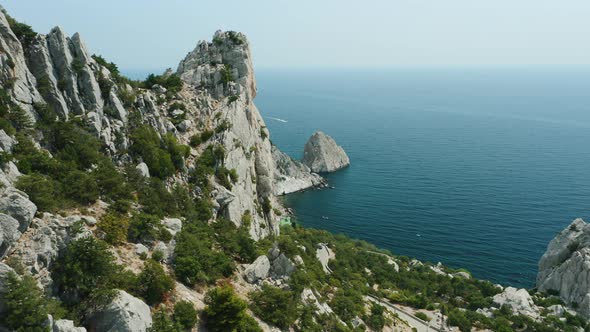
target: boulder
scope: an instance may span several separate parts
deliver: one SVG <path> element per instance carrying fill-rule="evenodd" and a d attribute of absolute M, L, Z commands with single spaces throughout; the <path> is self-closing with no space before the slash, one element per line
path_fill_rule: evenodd
<path fill-rule="evenodd" d="M 142 162 L 136 166 L 136 168 L 143 177 L 149 178 L 150 176 L 149 168 L 148 167 L 146 163 Z"/>
<path fill-rule="evenodd" d="M 320 131 L 316 131 L 309 139 L 305 145 L 304 152 L 303 163 L 309 167 L 314 172 L 332 172 L 350 165 L 350 161 L 343 148 L 337 144 L 331 137 Z"/>
<path fill-rule="evenodd" d="M 244 276 L 249 283 L 255 283 L 260 280 L 267 279 L 270 269 L 270 262 L 266 254 L 258 257 L 255 261 L 246 268 L 244 272 Z"/>
<path fill-rule="evenodd" d="M 30 201 L 27 194 L 15 188 L 12 187 L 5 190 L 5 191 L 0 197 L 0 212 L 4 213 L 11 216 L 19 222 L 19 231 L 22 232 L 28 228 L 37 210 L 36 205 Z"/>
<path fill-rule="evenodd" d="M 83 327 L 77 327 L 75 326 L 73 321 L 64 319 L 60 319 L 60 320 L 53 321 L 52 326 L 52 332 L 86 332 L 87 330 Z"/>
<path fill-rule="evenodd" d="M 153 248 L 153 252 L 160 251 L 163 255 L 163 261 L 167 263 L 171 263 L 174 253 L 176 243 L 175 239 L 167 243 L 160 241 L 159 241 L 155 244 Z"/>
<path fill-rule="evenodd" d="M 4 257 L 15 242 L 20 238 L 21 234 L 19 230 L 19 222 L 15 219 L 8 215 L 0 213 L 0 258 Z"/>
<path fill-rule="evenodd" d="M 279 279 L 290 276 L 294 272 L 296 268 L 294 264 L 285 254 L 281 252 L 276 244 L 268 251 L 268 256 L 270 263 L 270 268 L 269 275 L 274 279 Z"/>
<path fill-rule="evenodd" d="M 550 242 L 546 251 L 539 262 L 539 270 L 536 283 L 538 290 L 542 292 L 553 291 L 559 292 L 559 295 L 566 305 L 574 307 L 577 303 L 576 311 L 586 318 L 590 318 L 590 225 L 586 224 L 582 219 L 576 219 Z"/>
<path fill-rule="evenodd" d="M 172 236 L 175 236 L 177 233 L 181 231 L 182 227 L 182 222 L 180 219 L 176 218 L 166 218 L 161 221 L 161 222 L 164 227 L 170 232 Z"/>
<path fill-rule="evenodd" d="M 137 255 L 141 255 L 144 254 L 147 256 L 148 252 L 149 254 L 149 249 L 144 245 L 140 243 L 139 243 L 135 245 L 135 251 Z"/>
<path fill-rule="evenodd" d="M 0 149 L 5 152 L 11 153 L 13 145 L 16 143 L 16 140 L 9 136 L 9 134 L 8 136 L 4 130 L 0 129 Z"/>
<path fill-rule="evenodd" d="M 142 332 L 147 330 L 152 324 L 152 318 L 149 305 L 122 290 L 119 290 L 112 302 L 103 309 L 93 314 L 89 321 L 90 330 L 94 331 L 113 332 Z"/>
<path fill-rule="evenodd" d="M 524 315 L 537 320 L 540 316 L 539 312 L 539 308 L 535 305 L 532 298 L 526 289 L 517 289 L 513 287 L 506 287 L 502 293 L 496 294 L 493 298 L 493 302 L 499 306 L 507 305 L 511 309 L 513 313 L 518 314 Z"/>
<path fill-rule="evenodd" d="M 558 317 L 562 317 L 565 313 L 567 311 L 565 307 L 561 305 L 553 305 L 548 307 L 547 306 L 548 314 L 548 315 L 552 315 Z"/>

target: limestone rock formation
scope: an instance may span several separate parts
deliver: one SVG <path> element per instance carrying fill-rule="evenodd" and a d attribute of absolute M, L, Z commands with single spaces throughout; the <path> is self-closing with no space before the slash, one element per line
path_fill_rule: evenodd
<path fill-rule="evenodd" d="M 269 275 L 274 279 L 278 279 L 290 276 L 294 272 L 296 268 L 293 262 L 283 253 L 281 251 L 276 244 L 269 250 L 268 255 L 271 266 L 270 268 Z"/>
<path fill-rule="evenodd" d="M 513 287 L 507 287 L 502 293 L 496 294 L 493 298 L 493 302 L 499 306 L 508 305 L 515 314 L 519 314 L 527 316 L 534 319 L 540 318 L 539 309 L 534 303 L 532 298 L 526 289 L 517 289 Z"/>
<path fill-rule="evenodd" d="M 586 318 L 590 317 L 590 225 L 586 224 L 582 219 L 576 219 L 550 242 L 546 251 L 540 260 L 539 265 L 539 272 L 537 278 L 537 287 L 539 291 L 546 291 L 553 290 L 559 292 L 560 298 L 569 306 L 577 306 L 577 311 Z"/>
<path fill-rule="evenodd" d="M 260 280 L 267 279 L 270 269 L 270 262 L 266 254 L 258 257 L 255 261 L 246 268 L 244 272 L 244 276 L 249 283 L 255 283 Z"/>
<path fill-rule="evenodd" d="M 275 176 L 274 195 L 283 195 L 299 191 L 310 188 L 324 185 L 325 181 L 321 176 L 315 173 L 311 172 L 310 168 L 300 162 L 293 159 L 289 156 L 281 151 L 274 145 L 272 148 L 272 156 L 276 167 L 275 170 Z"/>
<path fill-rule="evenodd" d="M 117 295 L 113 301 L 103 309 L 92 316 L 89 324 L 92 331 L 116 332 L 144 332 L 152 325 L 152 318 L 149 306 L 142 301 L 123 291 L 118 291 Z"/>
<path fill-rule="evenodd" d="M 342 147 L 336 144 L 336 143 L 331 137 L 320 131 L 316 131 L 309 139 L 305 145 L 304 152 L 303 163 L 309 167 L 314 172 L 332 172 L 350 165 L 350 160 Z"/>

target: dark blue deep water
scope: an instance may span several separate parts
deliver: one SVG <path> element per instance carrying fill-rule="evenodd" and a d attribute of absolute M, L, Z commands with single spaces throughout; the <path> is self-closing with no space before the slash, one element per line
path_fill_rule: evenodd
<path fill-rule="evenodd" d="M 256 102 L 269 127 L 273 143 L 296 159 L 301 157 L 304 143 L 315 130 L 322 129 L 345 148 L 352 162 L 351 167 L 327 176 L 334 190 L 317 190 L 287 196 L 286 203 L 295 209 L 299 222 L 308 227 L 320 228 L 366 240 L 395 253 L 468 269 L 477 277 L 505 284 L 533 287 L 538 261 L 549 241 L 575 217 L 590 219 L 590 68 L 507 68 L 501 69 L 356 70 L 257 71 L 258 91 Z"/>

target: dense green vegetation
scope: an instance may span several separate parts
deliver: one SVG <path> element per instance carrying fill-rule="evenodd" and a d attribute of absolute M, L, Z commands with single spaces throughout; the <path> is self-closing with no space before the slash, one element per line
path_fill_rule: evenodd
<path fill-rule="evenodd" d="M 162 86 L 172 93 L 176 93 L 180 91 L 183 85 L 183 83 L 181 79 L 178 75 L 174 74 L 168 75 L 160 75 L 150 74 L 147 78 L 142 84 L 143 88 L 150 89 L 157 84 Z"/>
<path fill-rule="evenodd" d="M 52 314 L 58 318 L 63 314 L 63 311 L 55 301 L 48 299 L 38 287 L 36 282 L 30 275 L 26 274 L 20 276 L 13 272 L 9 272 L 2 282 L 7 293 L 1 294 L 6 302 L 6 311 L 0 319 L 0 324 L 11 330 L 18 331 L 45 332 L 50 330 L 45 323 L 47 319 L 47 314 Z"/>
<path fill-rule="evenodd" d="M 263 330 L 258 325 L 255 320 L 246 313 L 247 303 L 236 295 L 232 287 L 228 285 L 222 285 L 222 286 L 214 288 L 207 293 L 205 301 L 207 305 L 204 309 L 208 330 L 214 332 L 238 331 L 243 332 L 258 332 Z"/>
<path fill-rule="evenodd" d="M 166 273 L 161 265 L 157 261 L 150 259 L 145 262 L 144 267 L 138 278 L 138 293 L 145 299 L 147 304 L 152 305 L 164 301 L 165 297 L 173 291 L 174 287 L 174 279 Z"/>
<path fill-rule="evenodd" d="M 104 242 L 91 237 L 83 237 L 78 240 L 71 242 L 58 259 L 52 272 L 53 278 L 58 288 L 63 302 L 71 311 L 76 321 L 86 313 L 110 302 L 115 294 L 115 289 L 131 290 L 135 287 L 136 279 L 132 273 L 124 270 L 116 264 L 114 256 L 108 249 L 108 245 Z"/>
<path fill-rule="evenodd" d="M 151 175 L 164 179 L 174 174 L 176 170 L 181 169 L 184 165 L 184 160 L 190 151 L 189 146 L 180 145 L 172 134 L 168 134 L 161 138 L 155 130 L 151 127 L 146 125 L 142 125 L 134 129 L 130 136 L 132 143 L 129 151 L 134 157 L 142 159 L 148 166 Z"/>
<path fill-rule="evenodd" d="M 178 301 L 174 306 L 174 312 L 173 317 L 174 321 L 178 323 L 183 328 L 188 331 L 194 326 L 196 325 L 197 321 L 197 313 L 192 303 L 185 301 Z"/>
<path fill-rule="evenodd" d="M 299 315 L 300 308 L 298 295 L 291 291 L 285 290 L 272 286 L 264 285 L 261 290 L 250 294 L 250 298 L 252 302 L 251 309 L 259 318 L 280 328 L 287 328 L 292 325 Z"/>

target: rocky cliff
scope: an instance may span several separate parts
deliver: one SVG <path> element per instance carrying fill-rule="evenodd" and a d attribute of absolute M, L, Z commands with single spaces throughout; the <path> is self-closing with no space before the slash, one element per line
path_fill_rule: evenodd
<path fill-rule="evenodd" d="M 582 219 L 576 219 L 550 242 L 546 251 L 539 262 L 539 272 L 537 278 L 537 288 L 541 291 L 554 291 L 558 292 L 561 299 L 569 306 L 575 308 L 578 312 L 586 317 L 590 317 L 590 225 L 586 224 Z"/>
<path fill-rule="evenodd" d="M 295 161 L 272 145 L 269 132 L 255 104 L 256 84 L 248 39 L 240 33 L 217 31 L 210 42 L 199 42 L 176 68 L 138 83 L 121 76 L 116 65 L 89 53 L 79 34 L 69 36 L 57 26 L 44 36 L 0 12 L 0 330 L 101 331 L 183 331 L 277 331 L 282 330 L 311 331 L 423 330 L 429 326 L 422 318 L 442 317 L 432 325 L 449 321 L 465 330 L 475 327 L 507 331 L 522 329 L 552 331 L 583 324 L 561 305 L 543 306 L 555 299 L 510 288 L 505 289 L 471 277 L 468 273 L 392 255 L 369 244 L 317 230 L 291 226 L 278 196 L 325 183 L 315 172 L 333 171 L 349 164 L 348 156 L 331 138 L 318 132 L 308 141 L 304 163 Z M 586 275 L 587 226 L 578 220 L 552 242 L 540 265 L 539 289 L 558 290 L 569 306 L 579 305 L 583 314 L 588 302 Z M 420 319 L 409 306 L 424 308 Z M 195 309 L 202 311 L 197 325 Z M 176 325 L 189 321 L 183 330 Z"/>

